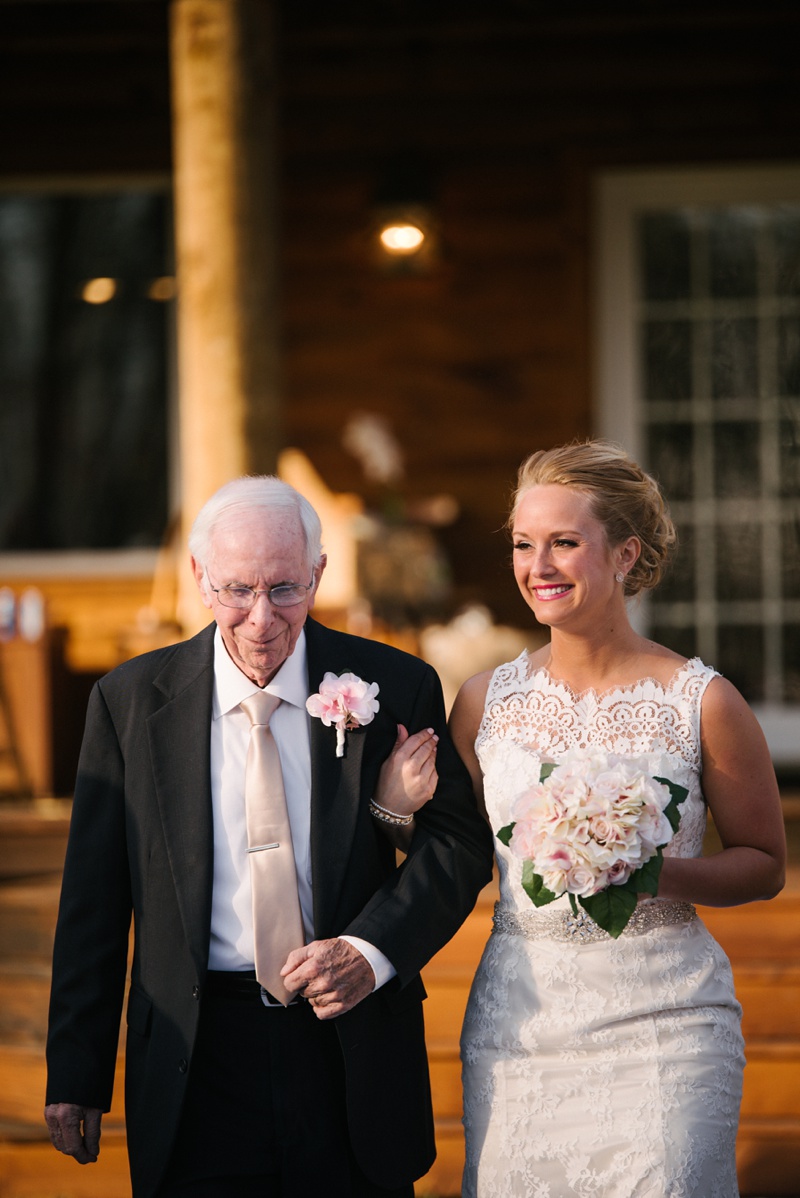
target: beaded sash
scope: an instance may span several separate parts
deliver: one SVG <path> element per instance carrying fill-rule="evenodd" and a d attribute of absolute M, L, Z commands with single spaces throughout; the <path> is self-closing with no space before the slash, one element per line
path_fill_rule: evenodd
<path fill-rule="evenodd" d="M 496 903 L 493 919 L 494 932 L 520 936 L 530 940 L 545 939 L 578 944 L 612 940 L 610 934 L 600 927 L 581 909 L 577 915 L 570 911 L 515 912 Z M 671 925 L 688 924 L 698 918 L 695 907 L 689 902 L 663 901 L 644 905 L 636 908 L 622 933 L 623 936 L 640 935 L 658 928 Z"/>

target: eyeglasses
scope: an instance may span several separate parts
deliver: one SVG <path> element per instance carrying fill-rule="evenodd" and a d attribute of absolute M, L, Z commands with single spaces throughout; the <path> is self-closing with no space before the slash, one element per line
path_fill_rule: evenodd
<path fill-rule="evenodd" d="M 260 594 L 266 594 L 271 604 L 277 607 L 290 607 L 300 604 L 314 584 L 313 576 L 310 584 L 283 584 L 260 590 L 245 586 L 229 586 L 215 587 L 209 582 L 210 589 L 217 595 L 220 603 L 227 607 L 242 610 L 249 610 L 253 608 Z"/>

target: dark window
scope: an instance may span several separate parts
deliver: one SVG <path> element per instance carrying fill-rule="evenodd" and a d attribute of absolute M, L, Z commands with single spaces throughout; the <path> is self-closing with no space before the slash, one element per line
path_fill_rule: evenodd
<path fill-rule="evenodd" d="M 171 263 L 168 196 L 158 192 L 133 191 L 126 193 L 0 196 L 0 475 L 0 550 L 109 549 L 158 545 L 167 524 L 167 352 Z"/>

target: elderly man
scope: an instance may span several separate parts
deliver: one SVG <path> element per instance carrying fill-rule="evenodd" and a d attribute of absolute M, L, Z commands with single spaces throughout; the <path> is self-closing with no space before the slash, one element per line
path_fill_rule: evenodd
<path fill-rule="evenodd" d="M 431 1100 L 423 1034 L 421 966 L 457 931 L 491 874 L 489 830 L 477 812 L 468 776 L 448 739 L 439 680 L 427 665 L 392 648 L 326 629 L 308 616 L 325 566 L 318 516 L 304 498 L 277 478 L 237 479 L 212 496 L 197 518 L 189 542 L 195 579 L 215 622 L 193 639 L 126 662 L 99 682 L 91 696 L 78 773 L 55 944 L 48 1049 L 47 1122 L 54 1146 L 84 1164 L 98 1158 L 101 1114 L 110 1104 L 133 917 L 134 928 L 126 1043 L 126 1116 L 134 1198 L 335 1198 L 407 1196 L 434 1158 Z M 402 837 L 407 854 L 398 867 L 395 845 Z M 433 794 L 415 818 L 409 812 Z"/>

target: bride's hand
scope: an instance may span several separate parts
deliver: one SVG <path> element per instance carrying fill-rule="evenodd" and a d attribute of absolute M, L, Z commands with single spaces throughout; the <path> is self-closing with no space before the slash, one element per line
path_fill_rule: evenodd
<path fill-rule="evenodd" d="M 436 751 L 439 738 L 432 729 L 425 729 L 410 736 L 404 725 L 398 725 L 398 734 L 392 751 L 380 770 L 378 785 L 374 798 L 375 802 L 387 811 L 399 816 L 413 815 L 433 797 L 438 780 L 436 765 Z"/>

